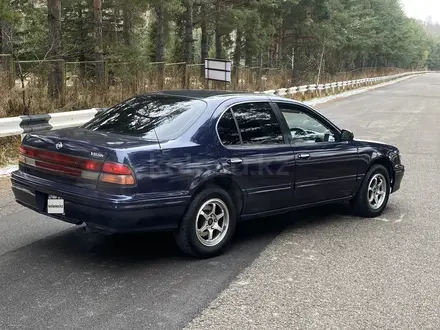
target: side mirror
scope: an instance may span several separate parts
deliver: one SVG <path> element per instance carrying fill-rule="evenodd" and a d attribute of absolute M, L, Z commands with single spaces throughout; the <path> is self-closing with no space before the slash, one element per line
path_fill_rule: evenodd
<path fill-rule="evenodd" d="M 341 133 L 341 141 L 352 141 L 354 140 L 354 136 L 353 132 L 349 131 L 350 130 L 343 129 Z"/>

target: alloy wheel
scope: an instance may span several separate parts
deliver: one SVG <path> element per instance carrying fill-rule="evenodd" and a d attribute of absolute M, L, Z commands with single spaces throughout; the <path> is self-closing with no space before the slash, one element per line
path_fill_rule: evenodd
<path fill-rule="evenodd" d="M 195 223 L 196 235 L 199 242 L 206 246 L 210 247 L 215 246 L 221 242 L 227 234 L 229 226 L 229 221 L 230 217 L 228 207 L 221 199 L 213 198 L 205 202 L 199 209 Z"/>
<path fill-rule="evenodd" d="M 387 189 L 387 185 L 385 177 L 380 173 L 376 173 L 371 179 L 368 185 L 368 191 L 367 196 L 370 207 L 375 210 L 381 208 L 384 203 L 386 199 Z"/>

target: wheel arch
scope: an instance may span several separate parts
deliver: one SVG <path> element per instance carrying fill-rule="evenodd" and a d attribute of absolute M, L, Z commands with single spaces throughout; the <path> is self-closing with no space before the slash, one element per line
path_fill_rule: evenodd
<path fill-rule="evenodd" d="M 394 183 L 394 177 L 395 175 L 392 162 L 389 158 L 385 156 L 381 156 L 372 160 L 367 169 L 366 174 L 375 165 L 380 165 L 384 166 L 388 173 L 390 181 L 390 186 L 393 187 Z"/>
<path fill-rule="evenodd" d="M 244 203 L 244 195 L 242 190 L 238 184 L 231 176 L 227 175 L 214 175 L 216 176 L 211 176 L 198 183 L 197 186 L 192 189 L 191 193 L 191 197 L 190 204 L 197 194 L 198 194 L 209 186 L 216 186 L 221 188 L 227 192 L 230 196 L 234 204 L 237 214 L 240 215 L 243 209 Z"/>

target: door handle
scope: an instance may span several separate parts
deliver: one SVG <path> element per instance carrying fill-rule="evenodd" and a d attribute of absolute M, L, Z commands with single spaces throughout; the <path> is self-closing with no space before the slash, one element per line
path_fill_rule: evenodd
<path fill-rule="evenodd" d="M 238 158 L 232 158 L 228 160 L 227 159 L 227 163 L 231 165 L 237 164 L 241 164 L 243 161 L 242 159 Z"/>
<path fill-rule="evenodd" d="M 310 156 L 310 154 L 306 153 L 302 153 L 298 154 L 297 158 L 300 159 L 308 159 Z"/>

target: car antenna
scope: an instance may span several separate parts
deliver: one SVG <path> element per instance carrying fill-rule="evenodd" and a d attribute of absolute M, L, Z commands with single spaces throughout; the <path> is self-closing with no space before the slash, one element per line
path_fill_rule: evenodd
<path fill-rule="evenodd" d="M 159 139 L 156 131 L 154 127 L 153 130 L 155 134 L 161 153 L 163 151 L 161 146 L 160 141 Z"/>

